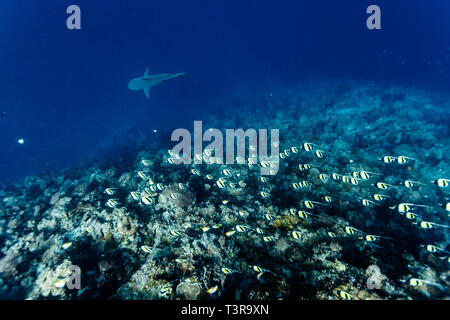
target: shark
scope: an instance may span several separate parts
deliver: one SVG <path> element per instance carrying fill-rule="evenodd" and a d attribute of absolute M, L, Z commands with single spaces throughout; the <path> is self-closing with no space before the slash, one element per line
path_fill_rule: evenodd
<path fill-rule="evenodd" d="M 147 66 L 144 76 L 135 78 L 129 81 L 128 86 L 129 90 L 143 90 L 149 100 L 150 98 L 150 89 L 155 86 L 168 80 L 171 79 L 184 76 L 186 73 L 165 74 L 161 74 L 149 75 L 148 70 L 149 70 Z"/>

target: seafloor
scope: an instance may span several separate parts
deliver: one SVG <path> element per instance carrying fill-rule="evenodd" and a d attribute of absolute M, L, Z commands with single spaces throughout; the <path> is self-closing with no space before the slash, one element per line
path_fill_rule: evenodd
<path fill-rule="evenodd" d="M 65 170 L 26 178 L 24 183 L 5 186 L 0 191 L 0 299 L 337 299 L 449 299 L 448 217 L 450 208 L 448 188 L 449 168 L 449 124 L 450 100 L 448 96 L 413 88 L 396 87 L 350 81 L 307 81 L 291 88 L 264 93 L 264 99 L 247 100 L 242 97 L 238 105 L 225 110 L 221 116 L 208 116 L 203 123 L 209 128 L 279 128 L 281 160 L 279 173 L 261 180 L 259 165 L 172 165 L 168 139 L 151 139 L 145 144 L 136 143 L 128 148 L 117 148 L 114 156 Z M 71 264 L 81 268 L 81 289 L 71 289 L 66 285 L 71 273 Z"/>

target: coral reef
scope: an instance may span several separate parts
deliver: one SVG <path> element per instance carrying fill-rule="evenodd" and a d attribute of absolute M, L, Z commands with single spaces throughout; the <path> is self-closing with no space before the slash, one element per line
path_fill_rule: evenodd
<path fill-rule="evenodd" d="M 219 119 L 211 115 L 207 124 L 214 128 L 280 128 L 280 165 L 278 174 L 262 179 L 258 165 L 189 164 L 174 165 L 167 147 L 158 145 L 151 149 L 137 150 L 132 159 L 89 163 L 63 171 L 27 178 L 23 183 L 0 188 L 0 299 L 11 299 L 345 299 L 449 299 L 448 243 L 449 189 L 444 181 L 450 177 L 448 148 L 450 144 L 449 121 L 450 99 L 413 88 L 392 87 L 388 89 L 375 83 L 328 80 L 301 83 L 297 87 L 275 91 L 266 99 L 264 108 L 259 113 L 250 105 Z M 72 264 L 81 268 L 81 290 L 69 289 L 66 284 Z M 375 289 L 370 288 L 370 280 L 379 286 Z"/>

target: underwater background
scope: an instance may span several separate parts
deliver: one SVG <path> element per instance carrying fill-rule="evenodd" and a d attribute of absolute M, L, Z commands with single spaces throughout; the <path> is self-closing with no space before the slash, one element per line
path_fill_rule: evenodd
<path fill-rule="evenodd" d="M 344 1 L 169 1 L 5 0 L 0 5 L 0 121 L 0 298 L 5 299 L 218 299 L 448 299 L 448 256 L 450 76 L 450 2 L 445 0 Z M 264 180 L 256 169 L 246 165 L 170 165 L 171 133 L 176 128 L 192 129 L 194 120 L 202 120 L 205 128 L 280 129 L 280 171 Z M 148 101 L 143 91 L 130 91 L 126 85 L 131 79 L 142 76 L 148 66 L 150 74 L 186 72 L 186 76 L 153 87 Z M 74 3 L 82 9 L 82 30 L 66 29 L 66 8 Z M 381 7 L 381 30 L 366 29 L 366 8 L 373 3 Z M 60 282 L 68 278 L 71 264 L 81 267 L 82 290 L 70 290 Z M 368 289 L 369 266 L 378 266 L 383 276 L 383 288 Z"/>

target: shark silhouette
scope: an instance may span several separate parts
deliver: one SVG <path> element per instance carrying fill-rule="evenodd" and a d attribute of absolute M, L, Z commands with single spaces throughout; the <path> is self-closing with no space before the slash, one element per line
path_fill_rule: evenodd
<path fill-rule="evenodd" d="M 128 84 L 128 88 L 131 90 L 143 90 L 145 93 L 148 99 L 151 99 L 149 94 L 151 88 L 170 79 L 180 77 L 185 75 L 185 73 L 167 74 L 163 74 L 149 75 L 147 67 L 144 76 L 132 79 Z"/>

